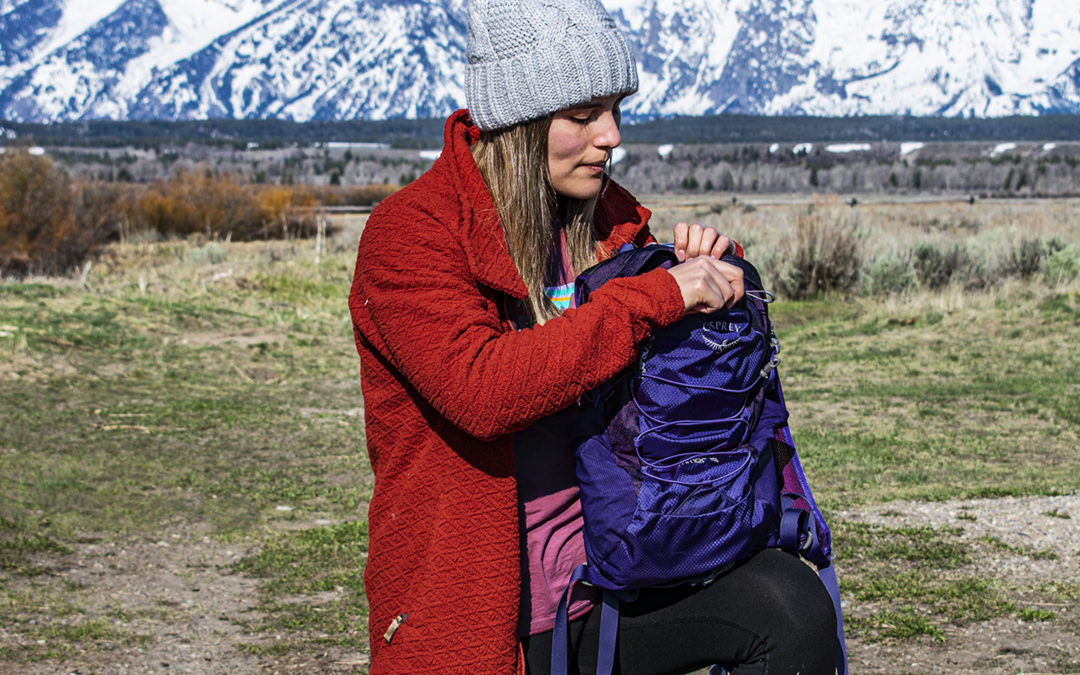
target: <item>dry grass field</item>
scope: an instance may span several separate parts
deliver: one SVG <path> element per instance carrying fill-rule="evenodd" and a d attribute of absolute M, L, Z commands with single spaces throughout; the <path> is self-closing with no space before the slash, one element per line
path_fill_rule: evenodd
<path fill-rule="evenodd" d="M 340 230 L 316 256 L 315 241 L 231 242 L 194 239 L 113 245 L 80 276 L 0 282 L 0 673 L 191 672 L 366 672 L 367 637 L 362 575 L 366 549 L 366 506 L 373 482 L 363 446 L 363 402 L 346 303 L 362 216 L 342 218 Z M 850 284 L 807 299 L 780 298 L 772 307 L 783 348 L 781 369 L 796 439 L 817 497 L 833 525 L 854 673 L 1080 673 L 1080 452 L 1080 277 L 1071 257 L 1080 247 L 1080 200 L 859 202 L 854 208 L 836 197 L 759 199 L 645 197 L 660 236 L 679 220 L 704 222 L 736 237 L 772 284 L 792 280 L 800 242 L 815 249 L 814 270 L 846 269 L 841 252 L 858 259 Z"/>

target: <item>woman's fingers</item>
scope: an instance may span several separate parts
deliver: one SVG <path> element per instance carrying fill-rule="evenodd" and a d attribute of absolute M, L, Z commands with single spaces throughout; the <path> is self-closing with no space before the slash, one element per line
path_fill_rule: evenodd
<path fill-rule="evenodd" d="M 687 260 L 687 250 L 689 234 L 689 225 L 684 222 L 679 222 L 674 225 L 673 237 L 674 247 L 677 259 L 681 262 Z"/>
<path fill-rule="evenodd" d="M 715 228 L 703 226 L 699 223 L 689 224 L 685 222 L 678 222 L 673 229 L 673 237 L 674 247 L 677 258 L 680 262 L 702 255 L 709 255 L 718 258 L 731 251 L 732 245 L 730 238 L 718 232 Z"/>
<path fill-rule="evenodd" d="M 745 292 L 744 281 L 744 273 L 741 268 L 731 264 L 722 262 L 715 258 L 710 258 L 715 264 L 732 290 L 733 295 L 726 307 L 730 307 L 743 298 Z"/>
<path fill-rule="evenodd" d="M 694 223 L 689 226 L 688 238 L 688 242 L 686 254 L 687 260 L 700 255 L 703 229 L 699 223 Z"/>
<path fill-rule="evenodd" d="M 711 249 L 710 254 L 712 257 L 719 258 L 728 253 L 733 253 L 733 244 L 731 239 L 725 235 L 719 233 Z"/>
<path fill-rule="evenodd" d="M 706 228 L 700 225 L 696 225 L 700 230 L 700 237 L 697 251 L 697 255 L 710 255 L 720 234 L 713 228 Z"/>
<path fill-rule="evenodd" d="M 685 311 L 708 313 L 733 306 L 744 295 L 743 273 L 741 269 L 708 256 L 699 256 L 672 267 L 669 271 L 675 279 L 683 296 Z"/>

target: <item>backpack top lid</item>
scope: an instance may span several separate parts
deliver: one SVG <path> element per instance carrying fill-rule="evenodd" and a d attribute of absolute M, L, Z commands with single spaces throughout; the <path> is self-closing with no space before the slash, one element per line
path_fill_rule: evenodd
<path fill-rule="evenodd" d="M 611 279 L 643 274 L 657 268 L 669 268 L 679 263 L 672 245 L 652 244 L 640 248 L 630 244 L 624 244 L 615 255 L 583 271 L 575 280 L 575 300 L 577 305 L 583 304 L 588 298 L 589 294 Z M 763 289 L 760 276 L 756 268 L 746 260 L 736 255 L 726 254 L 720 259 L 724 262 L 740 267 L 744 273 L 744 279 L 749 287 L 756 289 Z"/>
<path fill-rule="evenodd" d="M 779 362 L 779 347 L 766 312 L 767 294 L 761 288 L 760 276 L 751 263 L 730 254 L 722 259 L 744 271 L 746 296 L 732 307 L 709 314 L 693 313 L 671 325 L 653 332 L 643 343 L 635 364 L 599 392 L 608 395 L 620 383 L 630 379 L 628 399 L 634 403 L 633 414 L 642 418 L 632 426 L 640 432 L 635 440 L 638 460 L 651 467 L 651 461 L 677 462 L 688 452 L 707 450 L 728 450 L 746 441 L 761 410 L 761 392 Z M 659 267 L 668 268 L 678 263 L 672 247 L 652 244 L 643 248 L 625 248 L 617 255 L 585 271 L 576 279 L 575 292 L 579 305 L 587 301 L 590 294 L 611 279 L 645 273 Z"/>

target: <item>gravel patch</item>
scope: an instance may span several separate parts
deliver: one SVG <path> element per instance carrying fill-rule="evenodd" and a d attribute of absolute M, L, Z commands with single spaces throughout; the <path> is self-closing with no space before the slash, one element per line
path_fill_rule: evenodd
<path fill-rule="evenodd" d="M 986 568 L 988 575 L 1017 582 L 1029 582 L 1039 578 L 1080 581 L 1080 494 L 1059 496 L 1039 496 L 929 502 L 898 501 L 837 512 L 836 519 L 842 521 L 863 522 L 891 527 L 918 526 L 960 528 L 960 540 L 975 541 L 993 537 L 1009 547 L 1016 547 L 1026 552 L 1053 552 L 1056 559 L 1038 558 L 1011 552 L 1004 547 L 995 550 Z"/>
<path fill-rule="evenodd" d="M 948 528 L 960 531 L 955 536 L 981 551 L 973 563 L 978 573 L 1008 588 L 1031 588 L 1052 580 L 1080 584 L 1080 494 L 1047 497 L 1042 496 L 926 502 L 899 501 L 839 511 L 833 517 L 836 521 L 861 522 L 894 528 L 927 526 L 936 529 Z M 850 666 L 852 674 L 945 673 L 952 675 L 1009 675 L 1055 673 L 1080 675 L 1080 630 L 1076 608 L 1055 603 L 1045 607 L 1059 615 L 1055 621 L 1025 622 L 1012 615 L 945 629 L 944 639 L 890 640 L 868 644 L 848 639 Z M 1001 545 L 986 545 L 989 539 L 996 540 Z"/>

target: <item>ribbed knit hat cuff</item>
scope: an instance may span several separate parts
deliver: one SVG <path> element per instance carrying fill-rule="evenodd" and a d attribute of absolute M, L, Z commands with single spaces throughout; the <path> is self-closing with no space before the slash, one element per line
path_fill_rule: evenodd
<path fill-rule="evenodd" d="M 558 111 L 599 98 L 617 94 L 628 95 L 638 91 L 638 80 L 633 61 L 617 63 L 595 62 L 587 67 L 572 55 L 564 54 L 560 57 L 566 61 L 563 71 L 574 69 L 574 73 L 551 72 L 550 64 L 556 60 L 539 53 L 532 53 L 505 60 L 501 63 L 467 67 L 467 95 L 472 121 L 483 130 L 501 129 L 523 122 L 544 117 Z M 531 96 L 512 96 L 512 92 L 527 88 Z M 605 71 L 598 78 L 591 75 L 597 70 Z"/>

